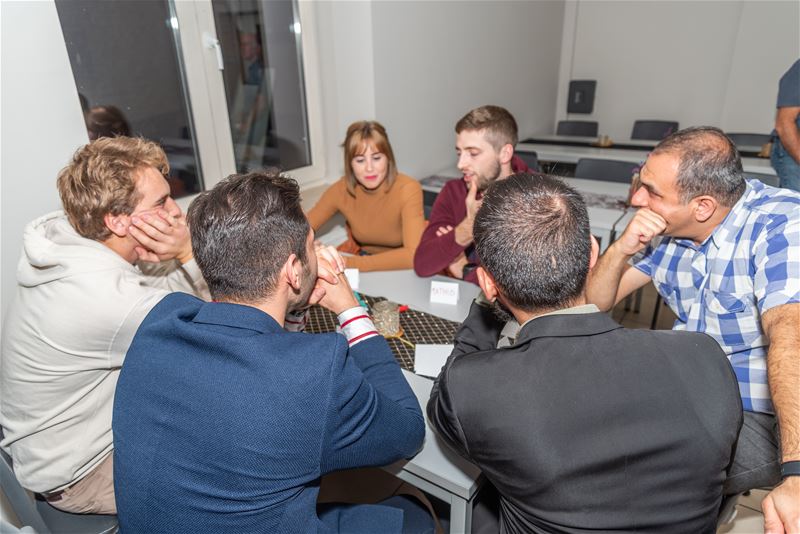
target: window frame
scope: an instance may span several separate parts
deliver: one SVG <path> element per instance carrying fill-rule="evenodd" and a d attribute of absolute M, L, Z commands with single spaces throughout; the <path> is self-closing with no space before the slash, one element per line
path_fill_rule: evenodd
<path fill-rule="evenodd" d="M 191 104 L 190 109 L 194 126 L 204 190 L 209 190 L 226 177 L 236 172 L 233 142 L 230 126 L 223 76 L 217 62 L 217 37 L 212 5 L 210 0 L 187 2 L 168 0 L 171 13 L 175 14 L 175 20 L 170 22 L 177 33 L 183 58 L 184 74 Z M 289 175 L 296 179 L 303 190 L 324 184 L 326 175 L 325 155 L 322 122 L 321 90 L 313 2 L 293 1 L 300 23 L 300 32 L 302 76 L 305 88 L 306 113 L 312 165 L 286 171 Z M 185 210 L 197 195 L 192 195 L 176 200 L 180 207 Z"/>

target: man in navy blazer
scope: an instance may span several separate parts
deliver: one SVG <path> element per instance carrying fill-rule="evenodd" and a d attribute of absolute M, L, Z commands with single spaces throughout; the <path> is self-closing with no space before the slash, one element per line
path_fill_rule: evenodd
<path fill-rule="evenodd" d="M 146 316 L 131 345 L 118 383 L 113 411 L 114 467 L 120 525 L 125 532 L 401 532 L 404 511 L 387 505 L 334 506 L 318 516 L 316 505 L 320 476 L 335 470 L 387 464 L 416 453 L 424 439 L 424 422 L 419 405 L 384 339 L 379 335 L 337 267 L 315 253 L 313 234 L 302 211 L 296 182 L 270 171 L 230 177 L 194 201 L 188 215 L 194 255 L 215 301 L 208 303 L 181 292 L 168 295 Z M 305 307 L 316 302 L 337 314 L 343 332 L 315 335 L 283 330 L 285 314 Z"/>

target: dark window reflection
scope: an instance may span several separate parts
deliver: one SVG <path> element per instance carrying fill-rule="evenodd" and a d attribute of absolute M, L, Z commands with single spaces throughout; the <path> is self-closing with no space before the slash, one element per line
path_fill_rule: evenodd
<path fill-rule="evenodd" d="M 160 142 L 170 162 L 170 184 L 174 198 L 189 195 L 203 190 L 190 115 L 190 108 L 176 45 L 177 31 L 166 0 L 55 0 L 84 114 L 90 139 L 103 136 L 124 135 L 141 136 Z"/>
<path fill-rule="evenodd" d="M 302 74 L 300 35 L 301 28 L 294 1 L 212 0 L 217 35 L 222 48 L 224 67 L 223 73 L 237 170 L 241 173 L 267 166 L 278 166 L 286 170 L 311 165 L 307 126 L 304 84 Z"/>

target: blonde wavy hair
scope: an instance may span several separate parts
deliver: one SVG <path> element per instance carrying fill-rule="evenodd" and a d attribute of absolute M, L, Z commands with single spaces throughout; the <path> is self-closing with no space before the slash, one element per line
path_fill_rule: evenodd
<path fill-rule="evenodd" d="M 166 177 L 169 172 L 169 166 L 165 153 L 157 143 L 142 138 L 115 137 L 98 139 L 78 149 L 69 164 L 59 172 L 57 185 L 63 208 L 73 228 L 83 237 L 99 241 L 107 239 L 111 234 L 104 221 L 105 215 L 131 214 L 141 198 L 135 187 L 135 180 L 138 172 L 148 167 L 153 167 Z"/>

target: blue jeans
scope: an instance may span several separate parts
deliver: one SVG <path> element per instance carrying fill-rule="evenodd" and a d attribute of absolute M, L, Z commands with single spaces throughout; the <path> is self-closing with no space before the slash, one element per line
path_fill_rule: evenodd
<path fill-rule="evenodd" d="M 778 174 L 780 181 L 780 187 L 794 190 L 795 191 L 800 191 L 800 166 L 785 149 L 777 137 L 773 140 L 773 146 L 771 154 L 771 164 Z"/>

